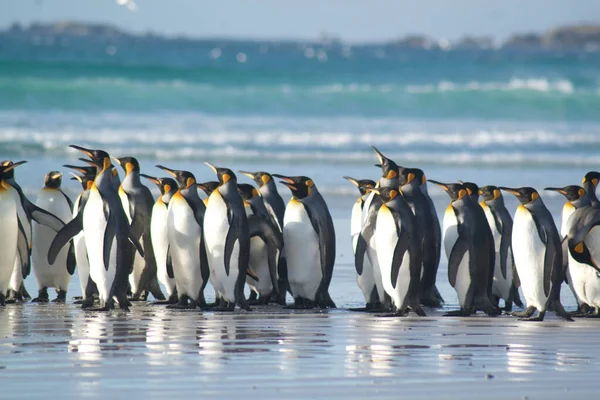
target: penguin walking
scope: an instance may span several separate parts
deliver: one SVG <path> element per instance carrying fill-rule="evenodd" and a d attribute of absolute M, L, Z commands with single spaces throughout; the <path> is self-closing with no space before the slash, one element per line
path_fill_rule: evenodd
<path fill-rule="evenodd" d="M 374 281 L 377 292 L 377 299 L 374 294 L 371 300 L 375 303 L 380 302 L 382 310 L 390 307 L 390 299 L 386 297 L 378 261 L 375 238 L 377 213 L 382 204 L 380 197 L 375 192 L 371 191 L 365 200 L 365 204 L 363 208 L 363 218 L 361 231 L 358 237 L 355 252 L 355 266 L 359 275 L 362 275 L 365 266 L 365 257 L 368 257 L 368 261 L 372 268 Z M 379 164 L 374 165 L 382 169 L 382 175 L 376 187 L 381 188 L 385 187 L 398 188 L 399 183 L 398 178 L 399 168 L 397 164 L 392 160 L 383 155 L 378 149 L 373 146 L 372 147 L 379 159 Z"/>
<path fill-rule="evenodd" d="M 484 212 L 492 233 L 494 241 L 495 260 L 491 296 L 497 306 L 500 299 L 504 300 L 506 311 L 511 311 L 513 302 L 522 308 L 522 303 L 519 296 L 518 289 L 520 285 L 514 264 L 512 249 L 512 235 L 513 223 L 512 218 L 504 203 L 504 198 L 497 186 L 490 185 L 479 188 L 479 194 L 482 198 L 480 205 Z"/>
<path fill-rule="evenodd" d="M 420 239 L 422 259 L 422 271 L 420 287 L 420 300 L 423 305 L 434 308 L 438 308 L 442 306 L 443 300 L 436 286 L 437 272 L 439 266 L 440 242 L 440 238 L 437 232 L 440 229 L 436 211 L 432 203 L 428 200 L 429 196 L 424 193 L 422 188 L 427 186 L 427 180 L 423 171 L 417 168 L 403 168 L 399 170 L 399 184 L 404 198 L 410 207 L 416 218 L 415 233 Z"/>
<path fill-rule="evenodd" d="M 23 280 L 28 276 L 31 271 L 32 226 L 32 221 L 48 227 L 57 233 L 65 224 L 58 218 L 52 214 L 38 207 L 29 200 L 25 195 L 19 184 L 15 181 L 14 169 L 8 169 L 5 173 L 5 187 L 12 195 L 17 203 L 17 213 L 19 221 L 19 249 L 23 249 L 27 248 L 27 252 L 22 250 L 18 252 L 10 282 L 7 302 L 23 301 L 30 298 L 23 285 Z M 14 163 L 9 160 L 0 163 L 1 166 L 8 167 Z"/>
<path fill-rule="evenodd" d="M 283 231 L 284 241 L 288 266 L 288 279 L 291 291 L 295 301 L 293 308 L 312 308 L 316 305 L 322 308 L 335 308 L 335 304 L 330 297 L 328 290 L 332 277 L 335 260 L 336 247 L 334 226 L 328 207 L 312 179 L 304 176 L 289 177 L 281 175 L 273 174 L 273 176 L 282 179 L 281 183 L 288 187 L 292 193 L 292 198 L 286 207 Z"/>
<path fill-rule="evenodd" d="M 408 308 L 412 309 L 418 316 L 426 316 L 420 305 L 419 296 L 419 288 L 421 277 L 422 263 L 421 242 L 422 238 L 416 230 L 416 218 L 407 202 L 396 189 L 387 187 L 379 189 L 373 189 L 381 198 L 383 203 L 378 212 L 377 219 L 376 241 L 377 245 L 377 255 L 385 291 L 392 299 L 394 315 L 403 316 Z"/>
<path fill-rule="evenodd" d="M 521 204 L 517 208 L 514 218 L 512 238 L 512 247 L 515 263 L 521 284 L 521 288 L 527 303 L 527 309 L 523 312 L 516 312 L 512 314 L 528 321 L 542 321 L 548 308 L 552 309 L 560 318 L 571 321 L 571 317 L 565 311 L 560 301 L 560 288 L 564 279 L 563 262 L 563 255 L 560 236 L 549 211 L 545 206 L 537 191 L 530 187 L 514 188 L 500 187 L 498 188 L 515 195 Z M 533 317 L 537 308 L 538 315 Z"/>
<path fill-rule="evenodd" d="M 450 312 L 444 315 L 453 316 L 468 316 L 475 310 L 483 310 L 487 315 L 494 316 L 500 314 L 500 310 L 491 303 L 489 295 L 490 285 L 490 274 L 493 270 L 494 261 L 493 242 L 490 246 L 489 240 L 491 235 L 487 221 L 477 203 L 473 202 L 463 184 L 449 184 L 428 180 L 446 191 L 452 201 L 445 212 L 443 225 L 444 239 L 444 245 L 448 259 L 448 276 L 451 286 L 456 290 L 460 306 L 460 310 Z"/>
<path fill-rule="evenodd" d="M 96 284 L 90 277 L 90 268 L 84 234 L 82 231 L 73 237 L 73 246 L 78 273 L 82 295 L 81 300 L 74 302 L 81 305 L 82 308 L 91 308 L 94 303 L 94 298 L 98 298 L 98 290 Z M 83 190 L 77 197 L 73 206 L 73 210 L 72 219 L 76 217 L 82 210 L 85 206 L 93 183 L 96 175 L 96 167 L 82 167 L 70 165 L 63 165 L 67 168 L 73 169 L 81 173 L 81 175 L 73 174 L 73 179 L 80 182 Z"/>
<path fill-rule="evenodd" d="M 591 266 L 576 261 L 566 248 L 563 247 L 563 261 L 566 255 L 567 260 L 566 269 L 566 279 L 571 290 L 578 303 L 578 308 L 576 312 L 571 314 L 571 316 L 590 316 L 590 307 L 593 307 L 595 316 L 598 316 L 598 306 L 600 306 L 600 298 L 596 298 L 600 293 L 599 289 L 600 279 L 596 270 Z M 591 205 L 591 200 L 583 188 L 576 185 L 571 185 L 563 188 L 546 188 L 543 190 L 555 191 L 565 196 L 567 201 L 563 207 L 560 233 L 563 238 L 568 236 L 571 228 L 580 225 L 582 218 L 589 214 L 575 211 Z M 592 236 L 586 239 L 588 243 L 592 244 Z M 577 215 L 571 220 L 573 214 Z"/>
<path fill-rule="evenodd" d="M 8 165 L 0 164 L 0 226 L 2 226 L 2 239 L 0 242 L 0 306 L 4 306 L 12 275 L 18 250 L 19 235 L 23 232 L 19 230 L 19 222 L 17 214 L 17 200 L 13 194 L 9 189 L 13 187 L 6 183 L 6 177 L 10 176 L 9 172 L 26 161 L 11 163 Z M 28 250 L 28 247 L 24 249 Z"/>
<path fill-rule="evenodd" d="M 84 207 L 81 212 L 62 229 L 58 232 L 51 245 L 48 255 L 48 263 L 53 264 L 62 248 L 75 236 L 83 230 L 90 264 L 90 276 L 97 286 L 101 305 L 96 311 L 106 311 L 114 309 L 115 297 L 121 310 L 129 311 L 129 302 L 127 298 L 128 277 L 132 268 L 133 255 L 130 243 L 143 255 L 143 250 L 139 242 L 130 229 L 129 222 L 113 184 L 112 174 L 113 166 L 107 153 L 101 150 L 92 150 L 73 145 L 69 146 L 86 154 L 97 167 L 97 172 Z"/>
<path fill-rule="evenodd" d="M 251 310 L 244 296 L 244 285 L 249 263 L 250 251 L 250 233 L 245 208 L 237 187 L 237 177 L 230 169 L 217 167 L 209 162 L 205 163 L 216 173 L 220 186 L 212 192 L 208 200 L 204 230 L 206 249 L 210 271 L 210 280 L 218 295 L 220 304 L 217 309 L 221 311 L 233 311 L 236 304 L 246 310 Z"/>
<path fill-rule="evenodd" d="M 133 233 L 142 244 L 144 251 L 144 256 L 134 252 L 133 270 L 129 278 L 133 301 L 146 300 L 150 291 L 156 300 L 164 301 L 165 297 L 159 286 L 157 278 L 157 268 L 151 235 L 151 216 L 154 203 L 154 199 L 149 189 L 141 183 L 140 174 L 140 166 L 138 160 L 132 157 L 125 157 L 119 158 L 113 157 L 125 171 L 125 176 L 121 183 L 118 193 L 127 216 Z"/>
<path fill-rule="evenodd" d="M 167 221 L 168 253 L 171 259 L 171 264 L 166 263 L 168 278 L 174 278 L 178 296 L 178 303 L 167 307 L 181 309 L 194 309 L 198 307 L 206 307 L 204 295 L 204 290 L 209 279 L 209 271 L 207 253 L 205 247 L 206 238 L 202 228 L 206 223 L 206 208 L 198 194 L 195 176 L 187 171 L 170 169 L 160 165 L 156 166 L 173 176 L 178 183 L 178 190 L 171 198 L 168 206 Z"/>
<path fill-rule="evenodd" d="M 38 302 L 49 302 L 48 288 L 55 288 L 57 292 L 57 298 L 52 301 L 64 303 L 71 278 L 75 271 L 76 261 L 73 246 L 61 249 L 54 264 L 48 264 L 47 256 L 51 243 L 57 233 L 45 226 L 33 222 L 32 235 L 32 263 L 33 271 L 37 281 L 39 290 L 38 297 L 31 301 Z M 39 193 L 36 205 L 61 219 L 65 224 L 71 221 L 73 204 L 69 197 L 61 190 L 62 172 L 52 171 L 45 176 L 44 187 Z"/>
<path fill-rule="evenodd" d="M 285 211 L 285 203 L 278 192 L 277 187 L 273 179 L 272 175 L 267 172 L 263 171 L 254 172 L 238 171 L 256 182 L 262 200 L 267 210 L 271 222 L 282 232 L 283 228 L 284 215 Z M 281 249 L 280 258 L 278 262 L 278 293 L 275 293 L 278 303 L 286 305 L 286 294 L 289 289 L 289 285 L 287 277 L 287 262 L 285 256 L 285 249 Z"/>
<path fill-rule="evenodd" d="M 176 304 L 178 299 L 175 277 L 169 276 L 169 271 L 173 271 L 172 261 L 168 256 L 169 243 L 168 236 L 168 206 L 172 198 L 178 190 L 178 185 L 176 181 L 168 177 L 160 178 L 150 176 L 143 174 L 139 175 L 154 183 L 158 186 L 160 193 L 152 209 L 150 230 L 153 250 L 156 261 L 157 271 L 157 278 L 165 287 L 168 297 L 167 304 Z"/>
<path fill-rule="evenodd" d="M 250 233 L 250 245 L 249 268 L 245 281 L 256 296 L 255 300 L 249 298 L 249 304 L 255 303 L 264 305 L 268 303 L 272 293 L 278 294 L 278 264 L 283 243 L 283 237 L 278 227 L 272 223 L 260 194 L 251 184 L 238 184 L 238 190 L 244 202 Z"/>
<path fill-rule="evenodd" d="M 345 178 L 357 187 L 361 195 L 354 204 L 352 209 L 351 220 L 351 234 L 354 253 L 356 256 L 356 250 L 362 227 L 362 222 L 363 210 L 366 198 L 368 197 L 371 190 L 375 188 L 376 184 L 374 181 L 366 179 L 360 180 L 345 176 Z M 381 306 L 378 295 L 372 266 L 369 261 L 368 257 L 363 259 L 363 263 L 360 269 L 355 265 L 357 272 L 357 283 L 365 299 L 366 305 L 365 309 L 354 309 L 361 311 L 380 310 Z"/>

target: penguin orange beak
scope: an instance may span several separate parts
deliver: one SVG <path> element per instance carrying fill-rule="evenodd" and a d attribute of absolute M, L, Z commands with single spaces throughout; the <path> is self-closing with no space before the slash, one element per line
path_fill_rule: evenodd
<path fill-rule="evenodd" d="M 240 170 L 238 170 L 238 172 L 254 180 L 255 178 L 255 174 L 248 172 Z"/>
<path fill-rule="evenodd" d="M 173 170 L 161 165 L 156 165 L 157 168 L 161 169 L 166 172 L 170 174 L 172 176 L 176 178 L 177 176 L 175 170 Z"/>
<path fill-rule="evenodd" d="M 82 152 L 88 156 L 89 157 L 93 159 L 94 157 L 92 150 L 88 149 L 75 145 L 69 145 L 69 147 L 70 147 L 77 150 Z"/>
<path fill-rule="evenodd" d="M 429 179 L 429 182 L 433 183 L 438 186 L 442 188 L 443 190 L 448 191 L 448 185 L 431 179 Z"/>
<path fill-rule="evenodd" d="M 144 174 L 140 174 L 140 176 L 145 178 L 149 180 L 157 185 L 160 185 L 161 183 L 158 178 L 154 177 Z"/>
<path fill-rule="evenodd" d="M 14 169 L 20 165 L 27 163 L 26 159 L 21 161 L 17 162 L 11 164 L 4 167 L 3 168 L 3 172 L 8 172 Z"/>
<path fill-rule="evenodd" d="M 349 181 L 356 186 L 359 187 L 359 183 L 358 180 L 355 179 L 348 176 L 344 176 L 343 178 Z"/>
<path fill-rule="evenodd" d="M 368 189 L 368 190 L 378 195 L 380 195 L 381 194 L 379 190 L 376 188 L 372 188 Z"/>
<path fill-rule="evenodd" d="M 543 189 L 549 191 L 554 191 L 560 193 L 564 195 L 568 194 L 567 193 L 564 189 L 565 188 L 560 188 L 548 187 Z"/>
<path fill-rule="evenodd" d="M 288 183 L 293 184 L 295 183 L 293 179 L 289 178 L 289 177 L 278 174 L 272 174 L 272 176 L 279 178 Z M 286 183 L 282 182 L 280 183 L 284 183 L 284 184 Z"/>
<path fill-rule="evenodd" d="M 218 174 L 218 167 L 213 164 L 209 162 L 205 162 L 206 165 L 212 169 L 215 174 Z"/>
<path fill-rule="evenodd" d="M 513 188 L 503 187 L 498 187 L 499 189 L 507 192 L 512 194 L 516 196 L 520 196 L 520 194 L 517 190 Z"/>
<path fill-rule="evenodd" d="M 386 158 L 375 146 L 371 145 L 371 147 L 378 157 L 379 159 L 380 164 L 376 164 L 375 166 L 381 167 L 381 163 L 382 164 L 385 162 Z"/>

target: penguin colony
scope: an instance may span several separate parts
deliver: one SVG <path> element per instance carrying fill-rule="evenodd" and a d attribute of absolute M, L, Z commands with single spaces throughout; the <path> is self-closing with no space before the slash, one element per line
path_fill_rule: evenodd
<path fill-rule="evenodd" d="M 0 305 L 30 299 L 22 283 L 32 269 L 40 290 L 33 302 L 49 302 L 48 287 L 57 290 L 56 302 L 65 302 L 71 276 L 79 269 L 82 308 L 103 311 L 119 308 L 128 311 L 132 301 L 146 301 L 149 295 L 171 308 L 233 311 L 236 306 L 250 311 L 250 304 L 284 303 L 288 292 L 295 302 L 287 308 L 336 308 L 329 294 L 335 258 L 335 232 L 330 212 L 314 181 L 308 177 L 237 171 L 254 181 L 257 186 L 238 182 L 234 171 L 207 163 L 217 180 L 199 183 L 191 172 L 156 166 L 170 176 L 158 177 L 142 174 L 138 161 L 134 157 L 111 158 L 107 152 L 70 145 L 87 156 L 83 166 L 65 165 L 83 188 L 74 203 L 61 189 L 62 173 L 53 170 L 47 174 L 36 204 L 30 202 L 14 179 L 14 170 L 26 161 L 0 163 L 0 222 L 4 228 L 0 254 Z M 535 188 L 480 187 L 471 182 L 444 183 L 427 179 L 422 169 L 401 167 L 374 147 L 382 173 L 378 181 L 344 177 L 358 188 L 360 196 L 352 208 L 351 231 L 358 285 L 365 299 L 366 307 L 356 310 L 381 313 L 385 316 L 402 316 L 411 311 L 422 317 L 426 315 L 422 307 L 441 308 L 444 302 L 435 284 L 442 247 L 448 260 L 448 280 L 457 293 L 460 309 L 446 313 L 450 316 L 468 316 L 480 311 L 494 317 L 503 311 L 511 312 L 513 303 L 525 309 L 511 314 L 526 321 L 542 321 L 547 310 L 564 319 L 600 316 L 600 229 L 600 203 L 595 193 L 600 179 L 600 172 L 589 172 L 583 179 L 583 187 L 546 188 L 566 196 L 560 232 Z M 448 193 L 450 200 L 441 225 L 427 187 L 429 181 Z M 561 283 L 567 282 L 578 303 L 577 311 L 567 314 L 560 301 Z M 516 196 L 520 202 L 513 219 L 505 206 L 502 191 Z M 274 177 L 291 190 L 292 198 L 286 206 L 277 190 Z M 207 304 L 204 293 L 209 281 L 215 291 L 215 304 Z M 156 202 L 141 178 L 156 185 L 161 193 Z M 246 284 L 252 291 L 249 299 L 243 294 Z M 116 164 L 125 172 L 121 181 Z M 520 302 L 519 287 L 527 304 Z M 201 199 L 199 189 L 207 195 Z"/>

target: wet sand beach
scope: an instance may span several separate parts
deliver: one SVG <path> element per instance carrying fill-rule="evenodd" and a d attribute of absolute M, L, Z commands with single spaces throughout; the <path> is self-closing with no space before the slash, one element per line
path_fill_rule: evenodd
<path fill-rule="evenodd" d="M 444 310 L 426 310 L 428 317 L 384 318 L 347 309 L 362 306 L 362 298 L 356 284 L 349 237 L 349 210 L 353 200 L 344 196 L 328 198 L 338 233 L 338 255 L 331 293 L 339 308 L 327 311 L 291 311 L 275 305 L 230 313 L 167 310 L 164 306 L 136 302 L 130 312 L 96 313 L 82 310 L 70 299 L 78 293 L 78 279 L 72 279 L 68 304 L 37 304 L 9 305 L 0 311 L 0 378 L 4 399 L 30 398 L 50 395 L 62 398 L 175 398 L 180 397 L 223 398 L 354 398 L 531 399 L 593 398 L 598 391 L 600 320 L 579 319 L 572 323 L 562 322 L 550 312 L 544 322 L 526 323 L 505 315 L 492 319 L 482 314 L 468 318 L 442 317 L 444 311 L 457 308 L 456 294 L 447 281 L 445 259 L 438 274 L 439 289 L 446 300 Z M 569 310 L 576 306 L 565 284 L 562 301 Z M 29 293 L 36 293 L 35 278 L 26 280 Z M 439 196 L 436 200 L 438 210 L 443 210 L 445 199 Z M 561 204 L 550 203 L 554 212 Z M 207 288 L 207 298 L 211 297 L 213 289 Z"/>

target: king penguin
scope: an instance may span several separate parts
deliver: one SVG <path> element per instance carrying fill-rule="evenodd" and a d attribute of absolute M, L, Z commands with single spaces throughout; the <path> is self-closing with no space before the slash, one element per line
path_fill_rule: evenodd
<path fill-rule="evenodd" d="M 130 223 L 131 229 L 134 235 L 142 244 L 144 251 L 144 258 L 134 252 L 133 271 L 129 277 L 132 296 L 132 300 L 146 300 L 150 291 L 156 300 L 164 301 L 165 297 L 159 286 L 157 276 L 157 268 L 151 235 L 151 216 L 154 203 L 154 199 L 149 189 L 141 183 L 140 174 L 140 166 L 138 160 L 132 157 L 124 157 L 120 158 L 112 157 L 124 170 L 125 174 L 118 191 L 123 207 Z"/>
<path fill-rule="evenodd" d="M 205 243 L 206 238 L 203 232 L 203 227 L 206 223 L 206 208 L 198 194 L 195 176 L 189 171 L 169 169 L 163 166 L 157 165 L 157 167 L 165 171 L 175 178 L 178 184 L 178 190 L 169 201 L 167 217 L 167 227 L 169 248 L 168 253 L 171 259 L 172 270 L 168 270 L 169 265 L 167 261 L 167 270 L 169 278 L 175 279 L 178 296 L 178 303 L 167 307 L 182 309 L 189 308 L 206 307 L 204 291 L 209 278 L 209 267 Z"/>
<path fill-rule="evenodd" d="M 519 282 L 514 263 L 512 251 L 512 235 L 513 223 L 512 218 L 504 203 L 504 199 L 500 190 L 496 186 L 488 185 L 489 186 L 480 187 L 478 191 L 482 198 L 480 205 L 485 214 L 493 236 L 494 240 L 495 262 L 493 276 L 493 280 L 491 296 L 497 306 L 500 298 L 504 300 L 506 311 L 511 311 L 513 302 L 522 308 L 522 304 L 518 292 Z"/>
<path fill-rule="evenodd" d="M 158 280 L 164 285 L 168 297 L 167 304 L 176 304 L 178 299 L 176 287 L 176 283 L 174 277 L 170 277 L 168 271 L 172 271 L 172 261 L 168 256 L 168 249 L 169 245 L 168 236 L 168 206 L 172 198 L 178 190 L 178 185 L 176 181 L 168 177 L 160 178 L 150 176 L 143 174 L 139 175 L 154 183 L 158 186 L 160 193 L 152 209 L 150 230 L 153 248 L 156 261 Z"/>
<path fill-rule="evenodd" d="M 595 316 L 598 316 L 598 306 L 600 306 L 600 298 L 596 298 L 600 293 L 598 273 L 594 268 L 584 263 L 577 262 L 563 245 L 563 259 L 567 256 L 566 275 L 566 279 L 571 290 L 578 303 L 578 309 L 575 313 L 571 313 L 571 316 L 589 316 L 590 307 L 593 307 Z M 567 200 L 563 208 L 560 233 L 563 238 L 568 236 L 572 227 L 579 225 L 581 217 L 587 215 L 575 211 L 591 205 L 591 201 L 585 190 L 581 186 L 571 185 L 563 188 L 545 188 L 545 190 L 554 191 L 559 193 L 565 196 Z M 575 217 L 571 220 L 574 213 Z"/>
<path fill-rule="evenodd" d="M 72 244 L 69 248 L 64 248 L 60 251 L 54 264 L 48 264 L 47 257 L 50 245 L 57 233 L 45 226 L 33 222 L 32 235 L 33 246 L 32 251 L 32 268 L 38 284 L 39 292 L 38 297 L 31 301 L 38 302 L 48 302 L 48 288 L 55 288 L 57 292 L 57 297 L 54 302 L 65 302 L 69 283 L 74 272 L 76 263 L 74 251 Z M 52 171 L 45 176 L 44 187 L 39 194 L 35 205 L 58 217 L 65 224 L 72 220 L 72 200 L 61 190 L 62 172 Z"/>
<path fill-rule="evenodd" d="M 354 204 L 352 209 L 351 218 L 351 235 L 355 259 L 355 266 L 357 273 L 357 283 L 365 299 L 366 305 L 365 309 L 355 309 L 362 311 L 378 310 L 382 308 L 380 303 L 372 267 L 367 256 L 364 260 L 359 274 L 359 268 L 356 267 L 356 249 L 362 227 L 362 218 L 365 202 L 370 192 L 377 185 L 374 181 L 366 179 L 360 180 L 345 176 L 345 178 L 357 187 L 361 195 Z"/>
<path fill-rule="evenodd" d="M 15 181 L 14 169 L 7 169 L 5 173 L 5 188 L 14 196 L 17 203 L 17 211 L 19 222 L 19 249 L 27 248 L 27 253 L 19 251 L 18 256 L 15 260 L 14 268 L 9 287 L 9 298 L 7 301 L 13 302 L 18 300 L 22 301 L 30 297 L 23 286 L 23 279 L 27 277 L 31 270 L 32 227 L 32 221 L 48 227 L 57 233 L 65 224 L 58 218 L 52 214 L 34 205 L 25 195 L 19 184 Z M 3 161 L 0 164 L 5 167 L 12 165 L 12 161 Z"/>
<path fill-rule="evenodd" d="M 422 188 L 427 186 L 427 180 L 423 170 L 416 168 L 403 168 L 399 170 L 399 184 L 404 198 L 410 207 L 416 217 L 415 232 L 420 238 L 422 261 L 422 268 L 420 290 L 420 301 L 423 305 L 434 308 L 439 308 L 443 305 L 443 300 L 436 286 L 437 272 L 439 265 L 440 246 L 439 223 L 436 211 L 428 195 L 424 193 Z"/>
<path fill-rule="evenodd" d="M 90 276 L 97 286 L 101 305 L 96 311 L 107 311 L 115 308 L 115 297 L 121 309 L 125 311 L 129 311 L 129 302 L 127 298 L 128 277 L 131 271 L 133 256 L 130 242 L 134 244 L 135 249 L 143 255 L 143 250 L 139 242 L 132 232 L 126 215 L 112 181 L 112 172 L 113 168 L 108 153 L 101 150 L 92 150 L 73 145 L 69 146 L 86 154 L 97 167 L 97 172 L 84 208 L 62 229 L 58 232 L 51 245 L 48 255 L 48 263 L 53 264 L 62 248 L 77 234 L 83 230 L 90 264 Z"/>
<path fill-rule="evenodd" d="M 407 202 L 397 190 L 389 187 L 372 190 L 378 193 L 383 203 L 378 212 L 377 219 L 376 241 L 377 245 L 377 255 L 385 291 L 391 297 L 394 315 L 403 316 L 408 308 L 412 309 L 417 315 L 422 316 L 426 315 L 421 308 L 419 298 L 419 289 L 421 277 L 422 263 L 421 244 L 422 238 L 416 229 L 416 218 Z"/>
<path fill-rule="evenodd" d="M 250 235 L 247 217 L 242 198 L 238 192 L 236 175 L 230 169 L 217 167 L 209 162 L 205 163 L 215 172 L 219 181 L 219 187 L 212 192 L 208 200 L 204 230 L 206 248 L 210 270 L 210 280 L 217 293 L 220 303 L 216 310 L 225 311 L 233 311 L 236 304 L 246 310 L 251 310 L 244 296 L 245 279 L 249 263 L 250 251 Z"/>
<path fill-rule="evenodd" d="M 0 225 L 2 228 L 2 239 L 0 242 L 0 306 L 4 306 L 17 255 L 21 251 L 27 251 L 28 256 L 28 247 L 18 249 L 19 241 L 19 237 L 22 233 L 19 228 L 19 222 L 17 214 L 17 206 L 18 200 L 10 191 L 11 186 L 6 183 L 6 178 L 13 169 L 26 162 L 24 161 L 20 162 L 0 165 Z"/>
<path fill-rule="evenodd" d="M 288 280 L 295 303 L 293 308 L 312 308 L 316 305 L 322 308 L 335 308 L 335 304 L 330 297 L 328 289 L 331 282 L 335 261 L 336 247 L 334 225 L 327 205 L 318 190 L 313 180 L 305 176 L 290 177 L 273 174 L 273 176 L 282 179 L 281 183 L 288 187 L 292 193 L 292 198 L 286 207 L 283 232 L 288 270 Z"/>
<path fill-rule="evenodd" d="M 197 184 L 197 188 L 201 189 L 206 195 L 207 196 L 203 201 L 206 206 L 208 202 L 208 199 L 214 190 L 219 186 L 219 182 L 217 181 L 206 181 L 208 182 L 199 183 Z"/>
<path fill-rule="evenodd" d="M 73 239 L 73 245 L 82 295 L 81 301 L 75 301 L 83 306 L 81 308 L 92 308 L 94 301 L 94 297 L 98 298 L 98 290 L 96 284 L 90 277 L 90 268 L 84 234 L 81 230 Z M 96 175 L 96 167 L 82 167 L 70 165 L 64 165 L 64 167 L 76 170 L 82 174 L 80 175 L 72 173 L 74 179 L 81 183 L 83 191 L 77 197 L 74 204 L 72 218 L 75 218 L 85 206 Z"/>
<path fill-rule="evenodd" d="M 582 181 L 582 185 L 587 194 L 587 197 L 591 200 L 592 206 L 596 207 L 600 206 L 600 202 L 597 197 L 596 190 L 600 181 L 600 172 L 590 171 L 583 177 Z"/>
<path fill-rule="evenodd" d="M 514 218 L 512 241 L 513 254 L 523 293 L 527 303 L 527 309 L 523 312 L 516 312 L 512 314 L 528 321 L 542 321 L 548 308 L 552 309 L 561 319 L 572 320 L 561 304 L 560 297 L 560 287 L 564 280 L 563 255 L 560 236 L 556 227 L 552 216 L 536 190 L 530 187 L 514 188 L 500 187 L 498 188 L 515 195 L 521 204 L 517 208 Z M 534 315 L 537 308 L 538 315 L 534 317 Z"/>
<path fill-rule="evenodd" d="M 278 227 L 272 223 L 260 194 L 251 184 L 238 184 L 238 190 L 243 200 L 248 220 L 250 235 L 250 251 L 249 266 L 250 270 L 246 277 L 246 282 L 255 296 L 249 297 L 249 304 L 267 304 L 273 291 L 278 292 L 278 268 L 279 257 L 283 244 L 283 236 Z"/>
<path fill-rule="evenodd" d="M 493 316 L 501 313 L 500 309 L 491 303 L 489 294 L 490 286 L 490 274 L 493 270 L 494 260 L 494 254 L 488 241 L 490 228 L 484 215 L 477 203 L 473 203 L 467 191 L 462 184 L 446 184 L 431 180 L 429 181 L 439 186 L 446 191 L 452 201 L 445 212 L 443 228 L 444 236 L 444 245 L 448 259 L 448 276 L 450 284 L 457 292 L 460 310 L 450 312 L 444 315 L 455 316 L 468 316 L 475 310 L 483 310 L 486 314 Z"/>

